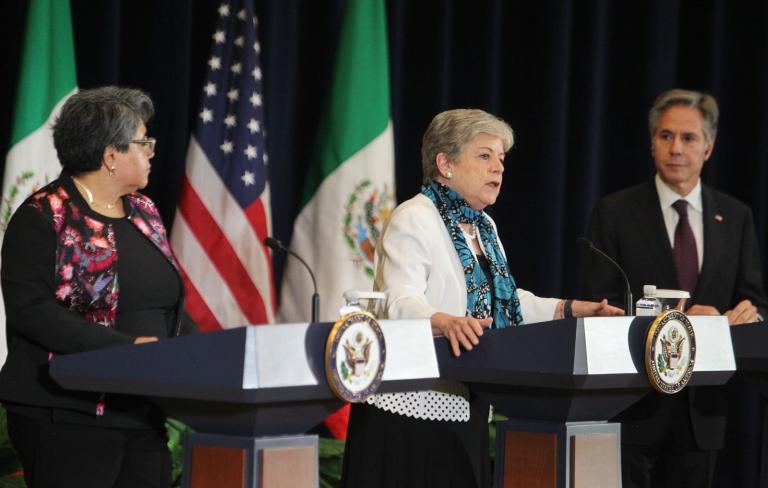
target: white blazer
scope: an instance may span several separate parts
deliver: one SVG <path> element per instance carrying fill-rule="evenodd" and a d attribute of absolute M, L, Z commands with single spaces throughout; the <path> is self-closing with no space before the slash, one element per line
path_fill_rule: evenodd
<path fill-rule="evenodd" d="M 457 316 L 466 316 L 467 293 L 464 272 L 449 233 L 436 207 L 428 197 L 419 194 L 400 205 L 395 209 L 376 249 L 377 266 L 375 280 L 375 289 L 386 292 L 388 296 L 383 318 L 428 318 L 438 311 Z M 524 323 L 530 323 L 553 320 L 559 298 L 539 298 L 530 292 L 518 288 Z M 495 223 L 486 215 L 495 229 Z M 498 245 L 504 251 L 500 241 Z"/>
<path fill-rule="evenodd" d="M 377 267 L 374 288 L 386 292 L 388 297 L 381 318 L 399 319 L 404 318 L 428 318 L 438 311 L 457 316 L 465 316 L 467 297 L 464 272 L 449 233 L 436 207 L 428 197 L 420 194 L 396 207 L 376 248 Z M 469 392 L 464 384 L 438 379 L 432 390 L 402 393 L 373 394 L 367 401 L 378 408 L 399 414 L 422 419 L 448 421 L 468 421 L 470 413 Z M 559 299 L 541 298 L 518 288 L 524 323 L 553 320 Z"/>

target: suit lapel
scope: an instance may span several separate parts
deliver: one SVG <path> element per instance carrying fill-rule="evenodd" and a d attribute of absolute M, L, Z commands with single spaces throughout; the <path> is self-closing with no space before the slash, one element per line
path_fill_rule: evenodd
<path fill-rule="evenodd" d="M 703 220 L 704 250 L 704 258 L 696 293 L 697 297 L 706 296 L 707 290 L 716 275 L 716 269 L 727 240 L 728 216 L 724 214 L 711 189 L 702 184 Z"/>
<path fill-rule="evenodd" d="M 654 268 L 659 270 L 664 278 L 664 282 L 677 283 L 677 278 L 674 260 L 661 209 L 657 192 L 653 180 L 639 194 L 632 211 L 634 215 L 632 217 L 638 228 L 642 230 L 643 242 L 637 246 L 645 246 L 648 251 L 648 255 L 652 259 Z"/>

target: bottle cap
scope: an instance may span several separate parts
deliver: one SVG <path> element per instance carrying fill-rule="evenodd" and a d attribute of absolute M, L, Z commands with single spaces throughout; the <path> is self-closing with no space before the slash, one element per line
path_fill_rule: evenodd
<path fill-rule="evenodd" d="M 656 294 L 656 286 L 654 285 L 644 285 L 643 288 L 643 292 L 644 296 L 655 296 Z"/>
<path fill-rule="evenodd" d="M 683 290 L 661 289 L 655 289 L 657 298 L 683 299 L 682 298 L 686 299 L 690 298 L 690 292 Z"/>

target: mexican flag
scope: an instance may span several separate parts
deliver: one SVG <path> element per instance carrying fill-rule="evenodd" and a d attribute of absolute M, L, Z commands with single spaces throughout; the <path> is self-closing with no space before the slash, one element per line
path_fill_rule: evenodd
<path fill-rule="evenodd" d="M 394 163 L 392 125 L 390 113 L 389 78 L 386 16 L 384 0 L 349 0 L 344 17 L 328 104 L 321 122 L 316 151 L 308 172 L 303 195 L 303 207 L 294 224 L 291 249 L 305 259 L 316 275 L 321 299 L 320 320 L 333 322 L 339 318 L 339 308 L 344 305 L 343 292 L 350 289 L 368 291 L 372 289 L 374 269 L 373 252 L 383 225 L 394 206 Z M 310 318 L 312 283 L 305 269 L 294 258 L 288 258 L 282 284 L 280 318 L 284 322 L 307 322 Z"/>
<path fill-rule="evenodd" d="M 327 107 L 321 122 L 315 154 L 308 171 L 303 196 L 303 207 L 294 224 L 291 250 L 305 259 L 316 275 L 318 290 L 321 297 L 320 321 L 336 321 L 339 317 L 339 310 L 344 304 L 343 293 L 350 289 L 368 291 L 372 289 L 374 269 L 374 250 L 383 225 L 394 207 L 394 159 L 393 136 L 390 109 L 387 28 L 384 0 L 349 0 L 346 7 Z M 279 319 L 283 322 L 308 322 L 311 317 L 312 283 L 305 269 L 294 258 L 289 258 L 284 272 Z M 348 406 L 326 419 L 326 425 L 336 438 L 345 438 Z"/>
<path fill-rule="evenodd" d="M 0 212 L 0 240 L 14 211 L 29 194 L 57 177 L 61 170 L 53 144 L 51 126 L 67 97 L 75 92 L 77 86 L 74 49 L 69 0 L 33 0 L 29 3 L 26 30 L 21 58 L 11 139 L 11 148 L 6 157 Z M 4 363 L 7 352 L 4 334 L 0 334 L 0 364 Z M 0 294 L 0 323 L 4 328 L 5 314 Z"/>

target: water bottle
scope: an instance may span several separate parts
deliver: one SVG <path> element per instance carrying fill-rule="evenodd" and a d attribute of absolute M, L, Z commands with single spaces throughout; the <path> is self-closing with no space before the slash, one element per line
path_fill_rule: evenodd
<path fill-rule="evenodd" d="M 652 285 L 644 285 L 643 290 L 644 296 L 636 302 L 636 316 L 658 316 L 661 312 L 661 302 L 656 296 L 656 286 Z"/>

